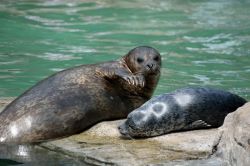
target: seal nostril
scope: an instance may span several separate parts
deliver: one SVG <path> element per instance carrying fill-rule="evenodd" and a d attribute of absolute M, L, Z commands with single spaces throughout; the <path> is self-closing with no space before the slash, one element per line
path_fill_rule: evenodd
<path fill-rule="evenodd" d="M 148 64 L 147 67 L 149 67 L 151 70 L 153 68 L 153 64 Z"/>

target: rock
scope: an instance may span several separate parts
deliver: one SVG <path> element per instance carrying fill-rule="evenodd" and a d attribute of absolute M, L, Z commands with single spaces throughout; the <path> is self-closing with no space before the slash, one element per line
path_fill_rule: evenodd
<path fill-rule="evenodd" d="M 212 157 L 212 158 L 196 160 L 187 160 L 177 161 L 173 161 L 165 163 L 157 164 L 152 164 L 152 165 L 150 164 L 149 166 L 227 166 L 227 163 L 222 160 L 222 159 L 214 157 Z"/>
<path fill-rule="evenodd" d="M 0 113 L 2 111 L 5 106 L 15 99 L 16 98 L 12 98 L 11 97 L 7 98 L 0 98 Z"/>
<path fill-rule="evenodd" d="M 228 165 L 235 166 L 248 166 L 250 162 L 250 108 L 250 102 L 249 102 L 235 112 L 231 113 L 226 117 L 223 125 L 220 129 L 220 139 L 215 147 L 218 151 L 214 154 L 219 157 L 220 157 L 226 161 Z"/>
<path fill-rule="evenodd" d="M 130 140 L 121 138 L 117 128 L 117 126 L 123 122 L 123 120 L 119 120 L 117 121 L 101 122 L 83 133 L 62 139 L 45 143 L 41 145 L 54 151 L 59 151 L 68 155 L 72 155 L 85 160 L 85 162 L 98 165 L 106 164 L 125 165 L 139 165 L 154 164 L 165 163 L 172 160 L 181 160 L 198 159 L 206 157 L 212 154 L 212 147 L 213 143 L 217 137 L 217 129 L 203 130 L 198 130 L 179 133 L 174 133 L 157 137 L 145 139 Z"/>

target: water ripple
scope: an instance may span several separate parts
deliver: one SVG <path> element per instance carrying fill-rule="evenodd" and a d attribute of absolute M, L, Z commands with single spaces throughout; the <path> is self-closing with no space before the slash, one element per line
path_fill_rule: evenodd
<path fill-rule="evenodd" d="M 221 80 L 218 80 L 212 79 L 209 77 L 205 75 L 194 74 L 193 77 L 199 81 L 200 83 L 201 81 L 203 85 L 215 85 L 213 86 L 218 85 L 216 86 L 221 85 Z"/>
<path fill-rule="evenodd" d="M 67 52 L 75 54 L 76 53 L 94 53 L 98 51 L 95 49 L 89 48 L 82 46 L 66 46 L 60 49 L 60 50 L 64 52 Z"/>
<path fill-rule="evenodd" d="M 81 57 L 77 57 L 72 55 L 68 55 L 56 53 L 52 53 L 48 52 L 49 53 L 45 53 L 44 55 L 37 56 L 40 58 L 52 61 L 61 61 L 70 60 L 77 59 L 81 59 Z"/>
<path fill-rule="evenodd" d="M 207 60 L 197 61 L 193 61 L 191 62 L 197 65 L 213 64 L 223 64 L 232 65 L 233 64 L 231 60 L 221 59 L 211 59 Z"/>
<path fill-rule="evenodd" d="M 186 47 L 186 49 L 190 51 L 205 52 L 213 54 L 232 54 L 237 51 L 237 46 L 239 46 L 243 43 L 241 41 L 233 37 L 229 34 L 216 34 L 215 36 L 207 37 L 196 37 L 184 36 L 184 39 L 187 40 L 192 43 L 199 43 L 204 47 L 202 48 Z"/>

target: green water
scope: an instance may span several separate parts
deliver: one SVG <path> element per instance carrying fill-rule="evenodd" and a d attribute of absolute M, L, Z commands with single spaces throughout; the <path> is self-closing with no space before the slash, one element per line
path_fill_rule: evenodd
<path fill-rule="evenodd" d="M 60 1 L 44 0 L 40 1 L 22 0 L 15 1 L 1 0 L 0 6 L 0 96 L 15 96 L 19 95 L 38 81 L 60 70 L 82 64 L 86 64 L 118 59 L 134 47 L 141 45 L 147 45 L 152 46 L 159 50 L 163 58 L 163 66 L 161 79 L 155 94 L 159 94 L 171 91 L 184 86 L 210 86 L 231 91 L 250 100 L 250 1 L 244 0 L 239 1 L 233 0 L 186 0 L 131 0 L 127 1 L 107 0 L 66 0 Z"/>

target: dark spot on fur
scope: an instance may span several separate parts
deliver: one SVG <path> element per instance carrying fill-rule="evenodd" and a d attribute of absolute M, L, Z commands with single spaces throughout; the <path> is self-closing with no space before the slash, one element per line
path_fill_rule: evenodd
<path fill-rule="evenodd" d="M 162 111 L 163 107 L 163 106 L 159 104 L 157 104 L 153 106 L 153 110 L 157 113 L 161 113 L 163 110 Z"/>

